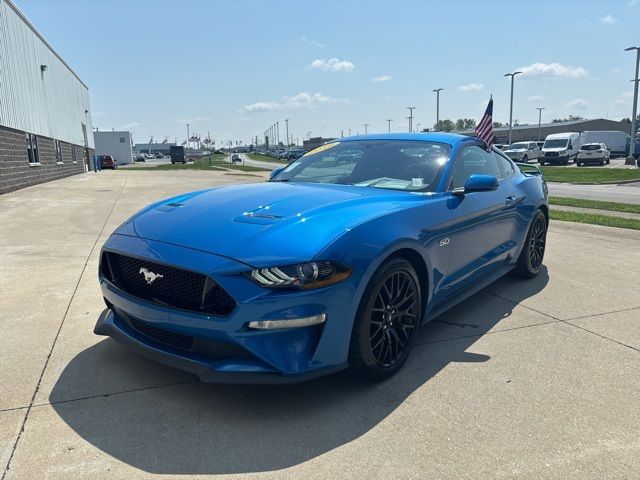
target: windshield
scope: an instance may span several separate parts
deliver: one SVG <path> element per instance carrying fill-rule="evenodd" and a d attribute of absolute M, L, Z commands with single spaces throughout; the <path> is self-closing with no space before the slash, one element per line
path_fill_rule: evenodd
<path fill-rule="evenodd" d="M 511 149 L 528 149 L 528 144 L 526 143 L 514 143 L 508 148 Z"/>
<path fill-rule="evenodd" d="M 271 181 L 286 181 L 343 184 L 412 191 L 434 190 L 440 174 L 450 155 L 450 145 L 423 141 L 383 140 L 363 140 L 361 141 L 333 142 L 314 149 L 290 164 L 275 176 Z"/>
<path fill-rule="evenodd" d="M 544 144 L 543 148 L 565 148 L 567 145 L 568 140 L 566 139 L 553 139 L 549 140 L 546 140 Z"/>
<path fill-rule="evenodd" d="M 597 150 L 601 148 L 600 144 L 588 144 L 581 146 L 580 150 Z"/>

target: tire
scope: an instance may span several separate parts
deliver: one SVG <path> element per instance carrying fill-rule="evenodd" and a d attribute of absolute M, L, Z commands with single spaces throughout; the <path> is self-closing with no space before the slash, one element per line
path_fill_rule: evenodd
<path fill-rule="evenodd" d="M 610 163 L 610 159 L 609 157 L 606 161 L 606 164 L 609 165 Z"/>
<path fill-rule="evenodd" d="M 172 166 L 174 164 L 176 163 L 173 161 L 171 161 Z"/>
<path fill-rule="evenodd" d="M 581 167 L 582 165 L 582 163 L 578 161 L 576 163 L 577 167 Z"/>
<path fill-rule="evenodd" d="M 519 257 L 515 268 L 513 271 L 513 275 L 523 278 L 533 278 L 538 274 L 542 266 L 546 244 L 546 236 L 548 227 L 546 217 L 542 211 L 538 210 L 535 215 L 525 239 L 524 245 Z"/>
<path fill-rule="evenodd" d="M 544 166 L 545 165 L 545 161 L 543 160 L 539 160 L 539 162 L 540 166 Z"/>
<path fill-rule="evenodd" d="M 348 361 L 351 372 L 358 378 L 369 381 L 380 381 L 392 376 L 400 369 L 410 354 L 421 320 L 423 307 L 420 281 L 412 265 L 404 258 L 391 258 L 383 263 L 373 276 L 365 290 L 357 312 L 350 341 Z"/>
<path fill-rule="evenodd" d="M 523 163 L 528 163 L 528 158 L 525 154 L 523 157 Z"/>
<path fill-rule="evenodd" d="M 603 159 L 605 158 L 601 159 L 600 164 L 600 166 L 604 166 L 605 164 L 605 160 Z"/>

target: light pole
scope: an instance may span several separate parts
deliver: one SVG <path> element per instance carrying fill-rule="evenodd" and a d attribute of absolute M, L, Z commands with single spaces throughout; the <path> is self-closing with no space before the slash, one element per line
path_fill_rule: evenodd
<path fill-rule="evenodd" d="M 510 146 L 512 142 L 512 128 L 513 106 L 513 100 L 514 80 L 515 76 L 523 72 L 517 71 L 512 73 L 508 73 L 504 75 L 506 77 L 511 76 L 511 83 L 510 106 L 509 129 L 508 142 Z"/>
<path fill-rule="evenodd" d="M 537 109 L 539 112 L 538 132 L 538 134 L 537 138 L 539 142 L 541 138 L 540 134 L 541 132 L 541 112 L 546 108 L 544 107 L 537 107 Z"/>
<path fill-rule="evenodd" d="M 635 76 L 633 82 L 635 83 L 634 88 L 634 93 L 631 124 L 631 139 L 629 151 L 629 154 L 624 164 L 633 165 L 635 161 L 633 157 L 633 150 L 635 146 L 635 137 L 637 126 L 637 113 L 638 91 L 640 63 L 640 47 L 636 46 L 637 47 L 630 47 L 625 49 L 625 51 L 629 51 L 636 50 L 637 57 L 636 58 L 636 63 Z"/>
<path fill-rule="evenodd" d="M 188 123 L 186 124 L 187 130 L 187 149 L 191 148 L 190 147 L 190 136 L 189 129 L 189 125 Z"/>
<path fill-rule="evenodd" d="M 439 118 L 439 95 L 443 88 L 439 88 L 432 90 L 432 91 L 436 93 L 436 130 L 438 130 Z"/>
<path fill-rule="evenodd" d="M 420 128 L 421 124 L 419 123 L 418 123 L 416 128 L 416 132 L 418 133 L 420 132 Z"/>
<path fill-rule="evenodd" d="M 279 122 L 276 122 L 276 144 L 279 148 Z"/>
<path fill-rule="evenodd" d="M 307 134 L 307 139 L 310 140 L 311 136 L 311 131 L 308 131 Z"/>
<path fill-rule="evenodd" d="M 369 133 L 368 132 L 368 128 L 369 124 L 365 124 L 367 123 L 363 124 L 363 125 L 365 129 L 365 134 Z"/>
<path fill-rule="evenodd" d="M 351 136 L 351 130 L 349 127 L 348 132 L 348 136 Z"/>
<path fill-rule="evenodd" d="M 286 142 L 288 147 L 290 143 L 289 140 L 289 134 L 288 125 L 289 119 L 285 119 L 286 129 Z"/>
<path fill-rule="evenodd" d="M 413 113 L 413 110 L 417 107 L 407 107 L 410 113 L 409 117 L 407 117 L 409 120 L 409 132 L 412 132 Z"/>
<path fill-rule="evenodd" d="M 390 131 L 392 119 L 387 119 L 386 121 L 388 124 L 388 133 L 390 133 L 391 129 Z"/>

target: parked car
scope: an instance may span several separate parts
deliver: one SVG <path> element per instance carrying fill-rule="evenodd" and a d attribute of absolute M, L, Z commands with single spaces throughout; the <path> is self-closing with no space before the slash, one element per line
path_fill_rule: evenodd
<path fill-rule="evenodd" d="M 589 143 L 581 145 L 581 146 L 576 158 L 576 165 L 579 166 L 592 163 L 596 163 L 602 166 L 610 163 L 610 153 L 606 145 L 602 143 Z"/>
<path fill-rule="evenodd" d="M 540 151 L 536 142 L 531 141 L 529 142 L 517 142 L 510 145 L 504 152 L 510 158 L 515 161 L 520 162 L 526 163 L 530 160 L 535 160 L 539 159 L 540 155 Z"/>
<path fill-rule="evenodd" d="M 552 134 L 546 137 L 540 157 L 539 161 L 541 165 L 550 164 L 561 164 L 566 165 L 577 156 L 581 143 L 580 138 L 580 134 L 575 132 L 570 132 L 566 133 Z"/>
<path fill-rule="evenodd" d="M 164 158 L 164 155 L 162 153 L 158 152 L 156 153 L 155 154 L 155 158 L 158 159 Z"/>
<path fill-rule="evenodd" d="M 507 273 L 531 279 L 542 272 L 548 222 L 547 185 L 538 170 L 526 174 L 497 149 L 488 152 L 480 139 L 445 133 L 363 135 L 325 144 L 288 166 L 275 168 L 268 182 L 221 187 L 184 194 L 152 204 L 123 223 L 107 240 L 100 253 L 99 280 L 106 307 L 100 316 L 93 332 L 112 337 L 141 355 L 194 373 L 203 381 L 277 383 L 301 381 L 349 368 L 358 377 L 377 381 L 391 376 L 403 366 L 414 345 L 419 327 Z M 338 165 L 334 161 L 343 151 L 360 151 L 352 164 Z"/>
<path fill-rule="evenodd" d="M 113 169 L 113 170 L 117 169 L 117 163 L 115 159 L 111 156 L 109 155 L 100 155 L 99 158 L 101 169 Z"/>
<path fill-rule="evenodd" d="M 147 154 L 144 154 L 146 159 L 153 159 L 154 157 L 154 155 L 150 153 L 145 153 Z"/>
<path fill-rule="evenodd" d="M 503 151 L 507 149 L 510 146 L 507 144 L 494 144 L 494 147 L 498 149 Z"/>
<path fill-rule="evenodd" d="M 242 161 L 242 158 L 236 153 L 234 153 L 231 158 L 232 163 L 237 163 Z"/>
<path fill-rule="evenodd" d="M 540 151 L 542 150 L 544 143 L 544 141 L 536 141 L 535 143 L 537 144 Z"/>
<path fill-rule="evenodd" d="M 135 160 L 137 162 L 145 162 L 146 160 L 146 156 L 144 154 L 140 153 L 136 155 Z"/>

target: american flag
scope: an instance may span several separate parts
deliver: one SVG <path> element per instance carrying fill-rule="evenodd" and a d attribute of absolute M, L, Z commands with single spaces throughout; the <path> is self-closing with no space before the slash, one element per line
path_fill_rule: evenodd
<path fill-rule="evenodd" d="M 493 105 L 493 101 L 491 97 L 485 112 L 482 118 L 476 128 L 475 131 L 476 136 L 483 140 L 490 149 L 493 144 L 493 123 L 492 119 Z"/>

